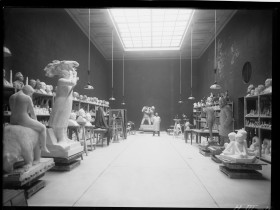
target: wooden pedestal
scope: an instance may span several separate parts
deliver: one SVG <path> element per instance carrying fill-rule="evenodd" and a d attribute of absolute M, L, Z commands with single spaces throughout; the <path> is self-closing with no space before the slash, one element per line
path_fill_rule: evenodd
<path fill-rule="evenodd" d="M 222 163 L 222 161 L 215 156 L 217 155 L 212 155 L 211 153 L 211 158 L 214 162 L 218 163 Z"/>
<path fill-rule="evenodd" d="M 83 159 L 83 155 L 82 157 L 83 152 L 84 151 L 77 153 L 76 154 L 69 157 L 65 158 L 54 157 L 55 166 L 50 170 L 53 171 L 70 171 L 75 168 L 79 165 L 80 165 L 80 160 L 76 160 L 79 158 Z"/>
<path fill-rule="evenodd" d="M 234 179 L 263 179 L 262 174 L 260 172 L 253 170 L 247 170 L 243 169 L 243 170 L 230 169 L 225 166 L 221 165 L 219 167 L 221 171 L 229 177 L 229 178 Z"/>

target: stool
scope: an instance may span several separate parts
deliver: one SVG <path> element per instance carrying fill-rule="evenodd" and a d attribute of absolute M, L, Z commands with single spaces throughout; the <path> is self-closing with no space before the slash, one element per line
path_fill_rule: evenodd
<path fill-rule="evenodd" d="M 78 142 L 79 140 L 78 132 L 80 128 L 80 126 L 68 126 L 67 128 L 68 134 L 68 138 L 71 139 L 72 139 L 73 131 L 76 135 L 77 139 Z"/>
<path fill-rule="evenodd" d="M 95 145 L 95 143 L 93 144 L 94 134 L 94 126 L 85 126 L 85 130 L 90 133 L 90 137 L 89 137 L 91 149 L 91 151 L 93 151 L 93 147 L 94 145 L 94 150 L 95 148 L 96 143 Z M 87 138 L 86 140 L 88 140 Z"/>
<path fill-rule="evenodd" d="M 83 122 L 78 122 L 80 126 L 82 132 L 82 136 L 81 140 L 83 140 L 84 150 L 84 152 L 86 153 L 86 157 L 88 155 L 88 151 L 86 143 L 85 127 L 85 125 L 87 123 Z"/>
<path fill-rule="evenodd" d="M 96 143 L 99 143 L 101 139 L 102 148 L 103 146 L 104 135 L 107 131 L 107 129 L 96 128 L 98 129 L 93 129 L 94 133 L 94 137 L 96 134 Z"/>

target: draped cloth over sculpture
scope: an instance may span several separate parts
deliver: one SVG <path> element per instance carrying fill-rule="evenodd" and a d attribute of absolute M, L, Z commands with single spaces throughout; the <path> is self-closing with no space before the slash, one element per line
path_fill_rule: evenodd
<path fill-rule="evenodd" d="M 111 135 L 111 130 L 108 125 L 104 115 L 104 112 L 102 107 L 99 107 L 96 113 L 96 117 L 94 123 L 95 127 L 98 128 L 105 129 L 107 130 L 105 134 L 105 137 L 107 137 L 107 144 L 108 146 L 110 141 Z"/>

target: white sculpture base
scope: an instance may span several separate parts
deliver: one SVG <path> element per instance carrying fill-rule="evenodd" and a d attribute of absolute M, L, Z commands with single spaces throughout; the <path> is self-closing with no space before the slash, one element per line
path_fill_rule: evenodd
<path fill-rule="evenodd" d="M 154 130 L 154 125 L 149 125 L 144 124 L 140 125 L 140 126 L 139 130 L 142 131 L 148 131 L 153 132 Z"/>
<path fill-rule="evenodd" d="M 50 152 L 51 153 L 47 153 L 42 151 L 41 154 L 42 157 L 54 157 L 67 158 L 80 152 L 83 151 L 83 146 L 81 146 L 80 142 L 76 142 L 72 140 L 64 141 L 66 142 L 56 143 L 57 142 L 56 138 L 53 133 L 52 128 L 48 128 L 50 129 L 47 129 L 47 147 Z"/>
<path fill-rule="evenodd" d="M 226 160 L 228 160 L 232 163 L 252 163 L 256 160 L 256 156 L 249 156 L 246 158 L 240 158 L 239 155 L 229 155 L 231 156 L 220 154 L 220 158 L 221 157 Z"/>

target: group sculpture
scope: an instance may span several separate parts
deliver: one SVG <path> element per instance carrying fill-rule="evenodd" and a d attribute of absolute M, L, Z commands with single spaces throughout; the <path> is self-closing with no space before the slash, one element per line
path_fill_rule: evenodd
<path fill-rule="evenodd" d="M 153 120 L 155 109 L 155 108 L 153 105 L 152 107 L 144 106 L 142 109 L 143 117 L 141 123 L 142 126 L 145 122 L 145 121 L 149 121 L 148 122 L 149 125 L 153 124 Z"/>

